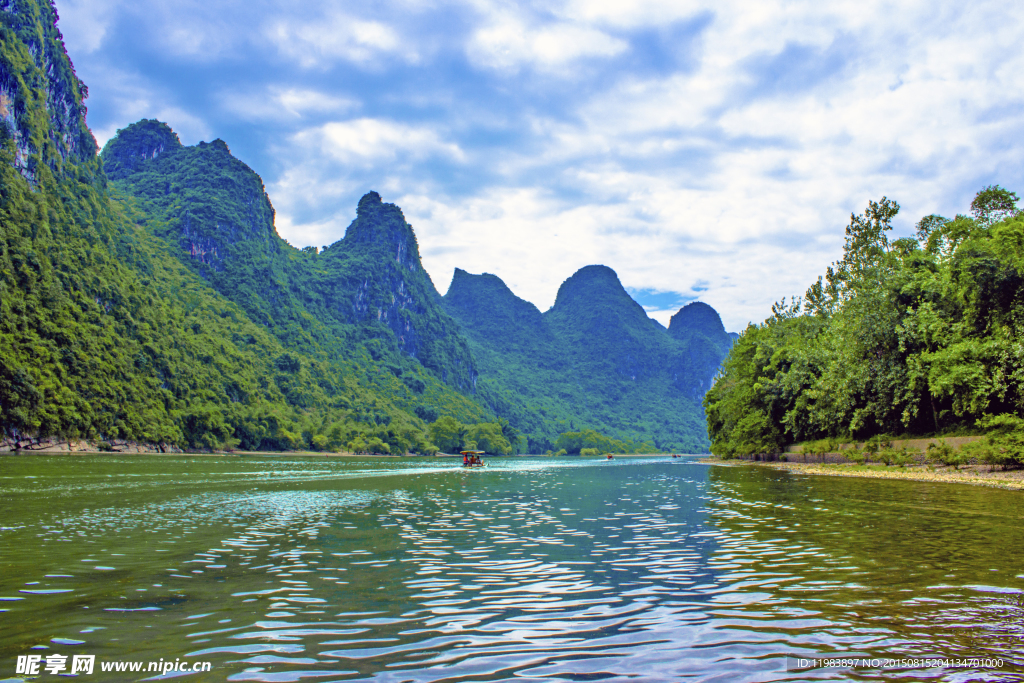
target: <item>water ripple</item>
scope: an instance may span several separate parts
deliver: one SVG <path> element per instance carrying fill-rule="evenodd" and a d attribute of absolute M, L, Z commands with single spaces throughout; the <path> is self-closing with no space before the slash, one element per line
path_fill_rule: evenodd
<path fill-rule="evenodd" d="M 984 541 L 997 536 L 1005 548 L 1020 547 L 1024 507 L 1019 494 L 880 480 L 813 480 L 750 468 L 713 468 L 686 462 L 621 458 L 611 462 L 579 459 L 492 460 L 487 471 L 465 472 L 442 459 L 65 459 L 50 458 L 0 478 L 14 511 L 0 532 L 11 570 L 0 577 L 0 592 L 14 627 L 0 635 L 0 644 L 9 658 L 46 641 L 65 650 L 114 658 L 211 660 L 218 680 L 295 681 L 312 678 L 367 681 L 544 680 L 872 680 L 880 671 L 788 671 L 788 659 L 858 652 L 866 656 L 999 655 L 1012 667 L 1024 667 L 1018 646 L 1024 634 L 1024 578 L 1011 554 L 999 552 Z M 971 671 L 885 671 L 889 678 L 967 679 Z M 48 473 L 44 464 L 58 460 L 63 476 Z"/>

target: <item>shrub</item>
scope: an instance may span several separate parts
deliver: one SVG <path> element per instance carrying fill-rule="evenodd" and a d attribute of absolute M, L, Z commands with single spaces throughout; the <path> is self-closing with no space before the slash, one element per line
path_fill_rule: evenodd
<path fill-rule="evenodd" d="M 1000 465 L 1004 467 L 1024 465 L 1024 419 L 1008 414 L 996 415 L 979 421 L 979 425 L 990 432 L 985 440 L 989 445 L 989 451 L 979 448 L 982 454 L 981 460 L 991 465 Z"/>
<path fill-rule="evenodd" d="M 597 448 L 583 448 L 579 451 L 581 456 L 596 456 L 601 454 L 601 451 Z"/>
<path fill-rule="evenodd" d="M 914 455 L 905 448 L 893 450 L 892 463 L 900 467 L 903 467 L 914 462 Z"/>
<path fill-rule="evenodd" d="M 938 444 L 930 443 L 927 452 L 927 456 L 930 461 L 940 463 L 947 466 L 951 466 L 958 470 L 960 466 L 967 464 L 972 457 L 980 457 L 980 452 L 967 447 L 972 445 L 968 444 L 959 450 L 956 450 L 942 439 Z"/>
<path fill-rule="evenodd" d="M 886 435 L 875 435 L 865 442 L 865 451 L 872 454 L 877 453 L 883 450 L 891 450 L 892 446 L 892 438 Z"/>
<path fill-rule="evenodd" d="M 951 464 L 955 451 L 943 438 L 937 443 L 930 443 L 927 448 L 926 455 L 929 462 L 947 465 Z"/>
<path fill-rule="evenodd" d="M 1006 454 L 994 446 L 989 437 L 984 437 L 981 439 L 965 444 L 961 449 L 959 455 L 962 461 L 957 464 L 966 464 L 969 460 L 973 459 L 991 466 L 999 465 L 1005 467 L 1007 463 L 1007 459 Z"/>

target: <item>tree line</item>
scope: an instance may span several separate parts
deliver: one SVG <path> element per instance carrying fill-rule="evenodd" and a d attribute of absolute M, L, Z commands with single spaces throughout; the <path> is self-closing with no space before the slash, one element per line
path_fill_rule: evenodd
<path fill-rule="evenodd" d="M 781 452 L 788 443 L 825 439 L 864 440 L 885 435 L 921 436 L 984 433 L 988 436 L 970 447 L 976 457 L 993 464 L 1024 465 L 1024 300 L 1024 222 L 1016 194 L 997 185 L 983 188 L 971 203 L 970 212 L 950 218 L 932 214 L 918 221 L 915 236 L 893 239 L 890 234 L 900 205 L 887 198 L 869 202 L 864 214 L 854 214 L 846 228 L 843 254 L 802 296 L 776 303 L 768 320 L 748 326 L 733 347 L 704 403 L 713 453 L 725 457 Z"/>

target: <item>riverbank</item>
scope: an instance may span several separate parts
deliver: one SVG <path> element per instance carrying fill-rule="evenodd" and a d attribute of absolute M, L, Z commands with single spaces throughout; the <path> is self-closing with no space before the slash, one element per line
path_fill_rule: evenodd
<path fill-rule="evenodd" d="M 17 448 L 10 444 L 0 445 L 0 456 L 20 456 L 65 454 L 86 456 L 93 455 L 133 455 L 137 454 L 212 457 L 249 457 L 254 456 L 338 458 L 443 458 L 462 459 L 462 454 L 438 453 L 434 455 L 412 453 L 400 454 L 374 454 L 343 452 L 299 451 L 186 451 L 174 446 L 149 444 L 121 441 L 114 442 L 105 450 L 98 447 L 96 443 L 83 441 L 61 441 L 54 439 L 25 441 Z M 616 458 L 642 458 L 702 457 L 701 454 L 686 454 L 674 456 L 668 453 L 646 453 L 642 454 L 612 454 Z M 553 457 L 543 454 L 527 454 L 503 455 L 485 454 L 484 458 L 518 458 Z M 567 456 L 587 459 L 607 459 L 607 453 L 596 456 Z"/>
<path fill-rule="evenodd" d="M 903 467 L 879 465 L 868 465 L 825 463 L 808 463 L 723 460 L 719 458 L 710 457 L 701 460 L 702 463 L 729 466 L 747 465 L 785 470 L 798 474 L 892 479 L 965 484 L 994 487 L 1012 490 L 1024 490 L 1024 470 L 995 470 L 983 465 L 966 465 L 957 470 L 948 466 L 914 465 Z"/>

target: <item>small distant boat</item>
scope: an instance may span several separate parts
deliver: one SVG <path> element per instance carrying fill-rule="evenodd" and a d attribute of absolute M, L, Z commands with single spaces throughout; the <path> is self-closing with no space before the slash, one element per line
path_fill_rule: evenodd
<path fill-rule="evenodd" d="M 611 460 L 614 459 L 612 454 L 608 454 L 606 458 L 607 460 Z"/>
<path fill-rule="evenodd" d="M 486 466 L 485 465 L 480 456 L 485 453 L 484 451 L 472 450 L 460 451 L 464 458 L 463 465 L 464 468 L 480 467 Z"/>

